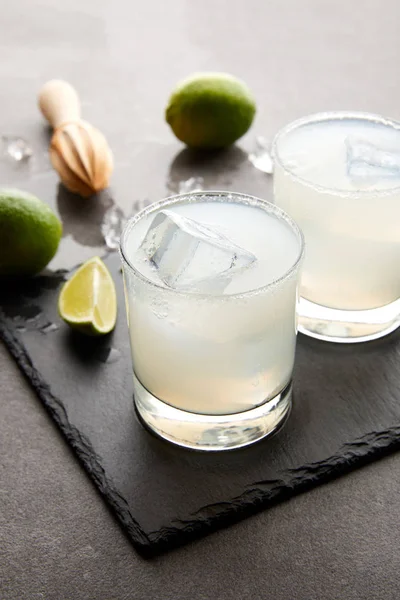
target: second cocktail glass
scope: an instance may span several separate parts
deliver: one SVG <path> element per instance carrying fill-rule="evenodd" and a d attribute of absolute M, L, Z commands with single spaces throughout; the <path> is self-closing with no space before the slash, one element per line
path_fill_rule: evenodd
<path fill-rule="evenodd" d="M 400 326 L 400 124 L 369 113 L 319 113 L 292 123 L 279 132 L 274 141 L 274 201 L 297 221 L 304 234 L 306 243 L 306 254 L 300 290 L 299 317 L 299 330 L 311 336 L 334 342 L 360 342 L 382 337 Z"/>

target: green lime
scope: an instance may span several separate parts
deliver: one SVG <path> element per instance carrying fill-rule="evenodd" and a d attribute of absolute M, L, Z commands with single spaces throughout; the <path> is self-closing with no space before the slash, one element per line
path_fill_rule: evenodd
<path fill-rule="evenodd" d="M 58 304 L 59 313 L 63 320 L 73 328 L 90 335 L 103 335 L 108 333 L 115 327 L 117 312 L 117 303 L 115 286 L 111 275 L 103 261 L 97 256 L 84 263 L 64 285 L 60 293 Z"/>
<path fill-rule="evenodd" d="M 0 259 L 0 275 L 12 276 L 29 275 L 35 274 L 42 270 L 54 256 L 58 247 L 62 232 L 62 226 L 60 221 L 49 206 L 36 197 L 24 191 L 13 189 L 0 189 L 0 238 L 1 242 Z"/>
<path fill-rule="evenodd" d="M 166 120 L 171 127 L 176 137 L 190 147 L 205 149 L 216 149 L 228 146 L 244 135 L 251 126 L 256 110 L 255 100 L 251 92 L 244 82 L 230 75 L 221 73 L 197 73 L 179 83 L 170 98 L 166 110 Z"/>

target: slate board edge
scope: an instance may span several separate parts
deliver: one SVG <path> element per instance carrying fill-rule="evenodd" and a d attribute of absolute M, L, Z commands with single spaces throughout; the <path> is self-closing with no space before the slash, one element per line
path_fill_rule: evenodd
<path fill-rule="evenodd" d="M 0 312 L 0 336 L 12 356 L 72 448 L 92 481 L 109 506 L 136 549 L 145 558 L 150 558 L 171 550 L 222 528 L 227 527 L 276 504 L 334 479 L 353 470 L 389 454 L 400 448 L 400 425 L 377 432 L 372 432 L 343 446 L 336 454 L 326 460 L 285 471 L 283 479 L 256 482 L 250 485 L 244 493 L 226 502 L 213 504 L 202 508 L 190 519 L 183 521 L 176 521 L 176 527 L 172 526 L 162 528 L 158 531 L 147 535 L 133 517 L 125 499 L 121 496 L 107 476 L 91 444 L 68 419 L 68 416 L 61 400 L 52 393 L 50 387 L 35 368 L 29 355 L 19 338 L 13 331 L 12 323 Z"/>
<path fill-rule="evenodd" d="M 62 401 L 52 393 L 50 387 L 35 368 L 29 355 L 22 343 L 7 324 L 7 318 L 0 313 L 0 336 L 10 353 L 51 416 L 74 451 L 82 465 L 100 493 L 104 498 L 139 552 L 145 556 L 149 552 L 150 544 L 148 537 L 130 513 L 129 509 L 125 500 L 114 487 L 107 477 L 103 468 L 89 440 L 84 437 L 74 425 L 69 422 L 68 416 Z"/>

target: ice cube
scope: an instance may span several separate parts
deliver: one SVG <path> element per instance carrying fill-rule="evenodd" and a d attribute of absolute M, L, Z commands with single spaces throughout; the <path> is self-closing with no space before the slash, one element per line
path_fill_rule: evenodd
<path fill-rule="evenodd" d="M 243 249 L 232 242 L 224 235 L 208 225 L 203 224 L 168 210 L 158 212 L 154 218 L 140 247 L 146 257 L 156 269 L 161 280 L 167 285 L 177 289 L 198 291 L 211 294 L 222 294 L 235 274 L 247 268 L 257 260 L 253 254 Z"/>
<path fill-rule="evenodd" d="M 33 153 L 32 149 L 27 141 L 19 136 L 1 135 L 1 141 L 3 148 L 3 153 L 9 158 L 17 162 L 20 162 L 27 159 L 31 157 Z"/>
<path fill-rule="evenodd" d="M 121 208 L 116 205 L 113 205 L 108 209 L 104 215 L 103 221 L 101 225 L 101 230 L 105 243 L 109 250 L 114 250 L 118 249 L 121 234 L 127 220 Z"/>
<path fill-rule="evenodd" d="M 271 154 L 271 145 L 263 136 L 258 136 L 256 139 L 256 146 L 255 151 L 248 156 L 249 160 L 253 165 L 257 169 L 267 174 L 273 174 L 273 162 Z"/>
<path fill-rule="evenodd" d="M 101 231 L 106 245 L 109 250 L 117 250 L 119 247 L 119 243 L 121 235 L 127 221 L 133 216 L 150 204 L 150 200 L 143 198 L 145 199 L 136 200 L 133 204 L 130 214 L 126 216 L 122 209 L 118 206 L 114 204 L 105 212 L 101 226 Z"/>
<path fill-rule="evenodd" d="M 350 136 L 345 139 L 347 154 L 347 173 L 350 178 L 355 181 L 364 181 L 370 184 L 379 180 L 389 178 L 400 179 L 400 152 L 395 152 L 377 147 L 368 141 L 352 136 Z"/>

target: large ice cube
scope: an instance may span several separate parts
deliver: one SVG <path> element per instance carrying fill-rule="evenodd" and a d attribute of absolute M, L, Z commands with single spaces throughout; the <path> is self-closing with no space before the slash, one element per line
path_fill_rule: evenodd
<path fill-rule="evenodd" d="M 235 273 L 247 268 L 257 260 L 254 255 L 231 242 L 226 236 L 207 225 L 198 222 L 168 210 L 164 210 L 156 214 L 140 247 L 157 270 L 160 278 L 166 285 L 178 289 L 190 289 L 212 294 L 221 294 L 228 285 Z"/>
<path fill-rule="evenodd" d="M 392 178 L 400 180 L 400 153 L 387 150 L 377 147 L 369 142 L 360 138 L 353 136 L 346 137 L 347 159 L 347 172 L 349 177 L 353 180 L 372 184 L 382 179 Z"/>

